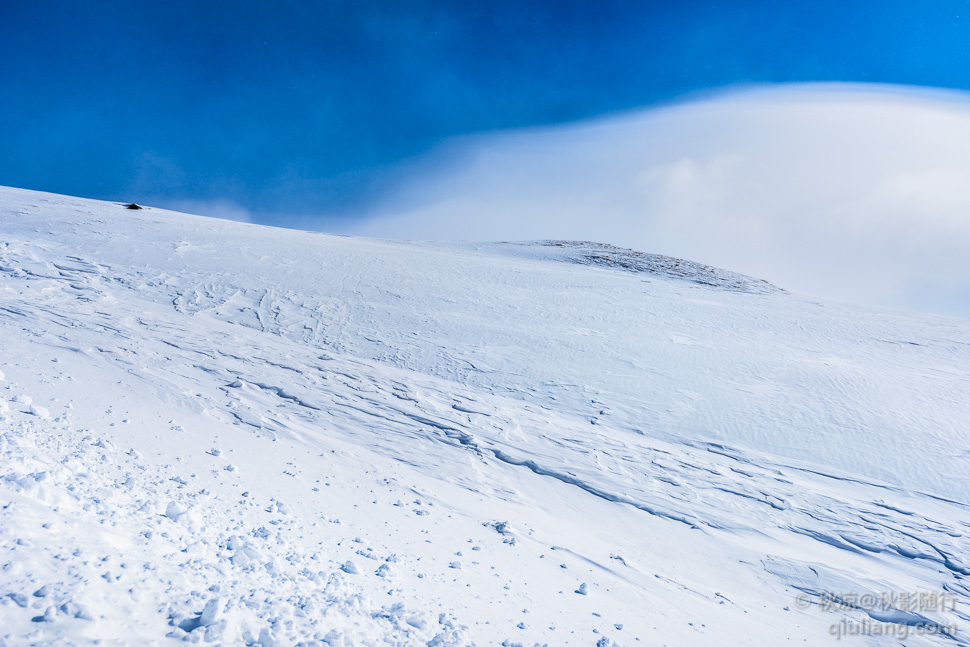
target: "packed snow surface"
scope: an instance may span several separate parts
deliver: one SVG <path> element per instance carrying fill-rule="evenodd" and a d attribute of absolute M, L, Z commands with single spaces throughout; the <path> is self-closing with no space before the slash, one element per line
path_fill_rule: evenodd
<path fill-rule="evenodd" d="M 582 241 L 489 244 L 389 242 L 284 230 L 14 189 L 0 191 L 0 645 L 173 644 L 178 641 L 235 645 L 630 645 L 968 644 L 970 587 L 970 324 L 965 320 L 855 307 L 793 295 L 760 280 L 686 261 Z"/>

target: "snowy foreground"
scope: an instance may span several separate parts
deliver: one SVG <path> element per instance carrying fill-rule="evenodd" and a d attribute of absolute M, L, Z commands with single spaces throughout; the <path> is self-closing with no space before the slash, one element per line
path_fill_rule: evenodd
<path fill-rule="evenodd" d="M 970 321 L 816 302 L 743 276 L 694 264 L 587 243 L 481 244 L 401 243 L 289 231 L 13 189 L 0 189 L 0 645 L 173 644 L 178 641 L 238 645 L 595 645 L 970 644 Z"/>

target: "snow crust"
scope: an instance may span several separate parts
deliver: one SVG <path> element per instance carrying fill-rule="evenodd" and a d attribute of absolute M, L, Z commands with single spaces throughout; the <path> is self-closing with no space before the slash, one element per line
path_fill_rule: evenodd
<path fill-rule="evenodd" d="M 6 188 L 0 196 L 0 645 L 205 643 L 263 645 L 670 645 L 829 643 L 837 623 L 878 622 L 896 635 L 841 636 L 849 644 L 906 644 L 966 644 L 970 565 L 970 324 L 965 320 L 816 302 L 748 277 L 694 263 L 586 242 L 549 241 L 487 244 L 395 242 L 290 231 Z M 955 611 L 870 604 L 896 593 L 948 596 Z M 832 593 L 862 600 L 827 610 Z"/>

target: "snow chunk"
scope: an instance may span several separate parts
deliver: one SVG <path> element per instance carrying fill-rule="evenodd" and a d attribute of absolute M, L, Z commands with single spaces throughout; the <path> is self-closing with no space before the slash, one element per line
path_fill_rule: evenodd
<path fill-rule="evenodd" d="M 61 613 L 73 618 L 90 621 L 94 619 L 90 612 L 83 605 L 73 602 L 67 602 L 60 605 L 59 609 Z"/>
<path fill-rule="evenodd" d="M 45 622 L 54 622 L 56 615 L 56 608 L 50 605 L 45 611 L 43 615 L 34 617 L 31 620 L 36 623 Z"/>
<path fill-rule="evenodd" d="M 222 599 L 217 597 L 209 600 L 203 609 L 199 618 L 199 625 L 202 626 L 207 627 L 215 623 L 221 615 L 224 603 Z"/>
<path fill-rule="evenodd" d="M 51 416 L 48 409 L 37 405 L 30 405 L 29 409 L 29 413 L 34 415 L 45 420 L 49 420 Z"/>
<path fill-rule="evenodd" d="M 339 568 L 346 573 L 351 574 L 357 574 L 360 572 L 356 566 L 352 561 L 348 560 Z"/>
<path fill-rule="evenodd" d="M 10 593 L 6 595 L 17 605 L 22 608 L 26 608 L 29 602 L 29 600 L 27 596 L 21 593 Z"/>
<path fill-rule="evenodd" d="M 505 521 L 492 521 L 481 524 L 486 527 L 490 527 L 500 534 L 505 535 L 510 534 L 511 528 L 509 522 Z"/>
<path fill-rule="evenodd" d="M 177 521 L 187 512 L 185 508 L 173 500 L 167 506 L 165 516 L 174 521 Z"/>

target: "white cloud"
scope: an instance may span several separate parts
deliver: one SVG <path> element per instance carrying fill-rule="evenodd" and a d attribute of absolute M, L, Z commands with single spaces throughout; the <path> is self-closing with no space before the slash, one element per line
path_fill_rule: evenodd
<path fill-rule="evenodd" d="M 859 302 L 970 315 L 970 262 L 970 95 L 889 87 L 825 84 L 758 89 L 582 124 L 461 139 L 414 166 L 409 184 L 350 233 L 399 238 L 478 239 L 583 238 L 684 257 L 760 276 L 792 290 Z"/>

